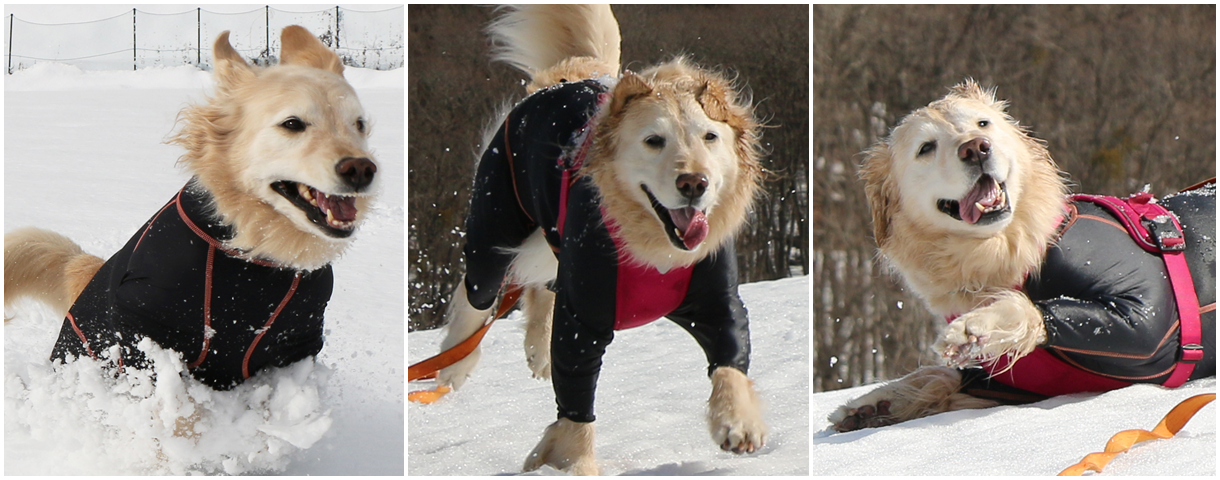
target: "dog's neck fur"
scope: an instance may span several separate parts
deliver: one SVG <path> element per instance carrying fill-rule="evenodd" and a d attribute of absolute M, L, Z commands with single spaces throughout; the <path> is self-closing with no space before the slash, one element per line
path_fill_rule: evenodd
<path fill-rule="evenodd" d="M 880 251 L 902 275 L 908 284 L 928 305 L 934 313 L 945 316 L 963 313 L 988 303 L 1000 291 L 1021 287 L 1027 275 L 1036 274 L 1064 214 L 1066 187 L 1059 173 L 1048 158 L 1035 158 L 1032 163 L 1022 197 L 1014 207 L 1012 221 L 1000 232 L 990 237 L 978 238 L 931 230 L 908 215 L 894 215 L 891 234 Z M 894 241 L 906 244 L 901 248 L 894 248 Z"/>

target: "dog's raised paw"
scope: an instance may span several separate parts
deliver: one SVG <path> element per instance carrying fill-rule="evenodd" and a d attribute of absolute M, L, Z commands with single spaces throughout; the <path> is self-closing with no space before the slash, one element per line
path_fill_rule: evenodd
<path fill-rule="evenodd" d="M 977 335 L 970 333 L 967 323 L 961 319 L 953 321 L 945 330 L 937 346 L 937 350 L 940 351 L 946 365 L 952 367 L 961 368 L 973 366 L 977 366 L 982 359 L 986 355 L 985 348 L 989 339 L 988 335 Z"/>

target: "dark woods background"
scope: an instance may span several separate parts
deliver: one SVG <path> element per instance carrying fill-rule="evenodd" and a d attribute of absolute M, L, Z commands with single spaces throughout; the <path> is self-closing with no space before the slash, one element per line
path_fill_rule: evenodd
<path fill-rule="evenodd" d="M 1072 191 L 1124 195 L 1150 184 L 1154 194 L 1168 193 L 1216 175 L 1216 44 L 1215 6 L 814 6 L 812 12 L 812 172 L 811 199 L 814 369 L 814 390 L 830 390 L 900 376 L 920 365 L 937 363 L 928 350 L 943 320 L 933 318 L 916 299 L 898 290 L 896 278 L 882 271 L 876 259 L 868 208 L 856 174 L 862 150 L 884 137 L 904 114 L 946 94 L 948 88 L 968 77 L 998 89 L 998 97 L 1010 101 L 1009 113 L 1048 143 L 1051 154 L 1072 179 Z"/>
<path fill-rule="evenodd" d="M 631 6 L 613 7 L 623 35 L 623 67 L 635 70 L 685 53 L 702 66 L 727 70 L 752 91 L 757 115 L 769 125 L 762 138 L 768 153 L 763 163 L 769 175 L 748 225 L 737 239 L 741 282 L 808 274 L 808 118 L 808 6 Z M 435 328 L 442 322 L 447 298 L 465 271 L 461 261 L 462 233 L 482 131 L 499 107 L 524 97 L 523 75 L 503 65 L 489 62 L 489 43 L 481 30 L 492 19 L 493 8 L 449 5 L 408 6 L 409 41 L 408 109 L 409 323 L 409 330 Z"/>

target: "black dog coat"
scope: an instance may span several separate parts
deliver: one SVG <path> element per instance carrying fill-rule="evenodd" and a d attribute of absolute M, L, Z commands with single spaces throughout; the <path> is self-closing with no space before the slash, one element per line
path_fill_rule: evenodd
<path fill-rule="evenodd" d="M 117 345 L 121 355 L 116 360 L 120 366 L 146 367 L 146 361 L 136 345 L 144 336 L 181 354 L 195 378 L 217 390 L 228 390 L 266 366 L 284 366 L 317 354 L 323 346 L 323 313 L 332 291 L 333 277 L 330 265 L 307 273 L 283 268 L 266 261 L 241 257 L 221 243 L 231 236 L 231 229 L 216 220 L 210 210 L 211 195 L 193 179 L 115 254 L 100 269 L 69 310 L 51 358 L 65 361 L 69 355 L 107 358 L 110 348 Z"/>
<path fill-rule="evenodd" d="M 988 367 L 998 382 L 1043 396 L 1116 389 L 1135 383 L 1165 383 L 1181 359 L 1179 315 L 1167 268 L 1160 256 L 1141 249 L 1115 215 L 1094 202 L 1077 200 L 1068 204 L 1069 212 L 1058 239 L 1051 245 L 1040 268 L 1026 280 L 1022 288 L 1043 315 L 1048 341 L 1032 354 L 1017 361 L 1010 371 L 1004 361 Z M 1186 260 L 1201 310 L 1202 356 L 1188 379 L 1215 376 L 1216 360 L 1215 303 L 1216 299 L 1215 232 L 1215 185 L 1165 197 L 1159 203 L 1178 217 L 1182 226 Z M 969 371 L 964 375 L 967 393 L 987 380 L 987 375 Z"/>
<path fill-rule="evenodd" d="M 479 165 L 466 226 L 466 289 L 471 304 L 478 309 L 491 308 L 514 255 L 505 249 L 520 246 L 537 227 L 542 229 L 560 264 L 552 288 L 556 293 L 551 344 L 551 375 L 560 417 L 579 422 L 593 422 L 594 393 L 603 355 L 616 330 L 642 325 L 664 316 L 686 329 L 705 351 L 710 371 L 723 365 L 747 371 L 750 351 L 747 313 L 737 293 L 736 255 L 731 241 L 725 243 L 718 252 L 691 266 L 665 272 L 631 261 L 613 233 L 618 228 L 604 221 L 595 184 L 577 171 L 586 149 L 580 147 L 592 138 L 593 120 L 600 106 L 608 99 L 607 87 L 593 80 L 556 85 L 532 94 L 512 110 L 484 152 Z"/>

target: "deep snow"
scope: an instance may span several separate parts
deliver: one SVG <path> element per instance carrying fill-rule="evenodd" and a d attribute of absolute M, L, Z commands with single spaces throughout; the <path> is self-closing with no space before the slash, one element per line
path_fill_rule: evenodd
<path fill-rule="evenodd" d="M 63 319 L 29 301 L 16 307 L 4 328 L 5 408 L 5 474 L 123 474 L 196 472 L 401 475 L 403 471 L 404 205 L 404 71 L 381 72 L 350 68 L 346 72 L 374 125 L 370 144 L 379 160 L 382 190 L 352 248 L 334 265 L 336 286 L 326 314 L 326 344 L 316 363 L 308 361 L 259 375 L 231 392 L 215 392 L 191 380 L 179 382 L 171 357 L 163 356 L 156 385 L 137 374 L 111 380 L 86 361 L 53 371 L 47 359 Z M 87 72 L 65 65 L 43 65 L 5 77 L 4 230 L 32 224 L 57 231 L 77 241 L 86 251 L 106 258 L 116 250 L 183 185 L 190 175 L 174 165 L 181 149 L 161 143 L 173 132 L 176 113 L 189 102 L 202 102 L 210 85 L 210 76 L 189 66 L 128 72 Z M 194 441 L 173 435 L 174 420 L 196 410 L 201 412 Z"/>

